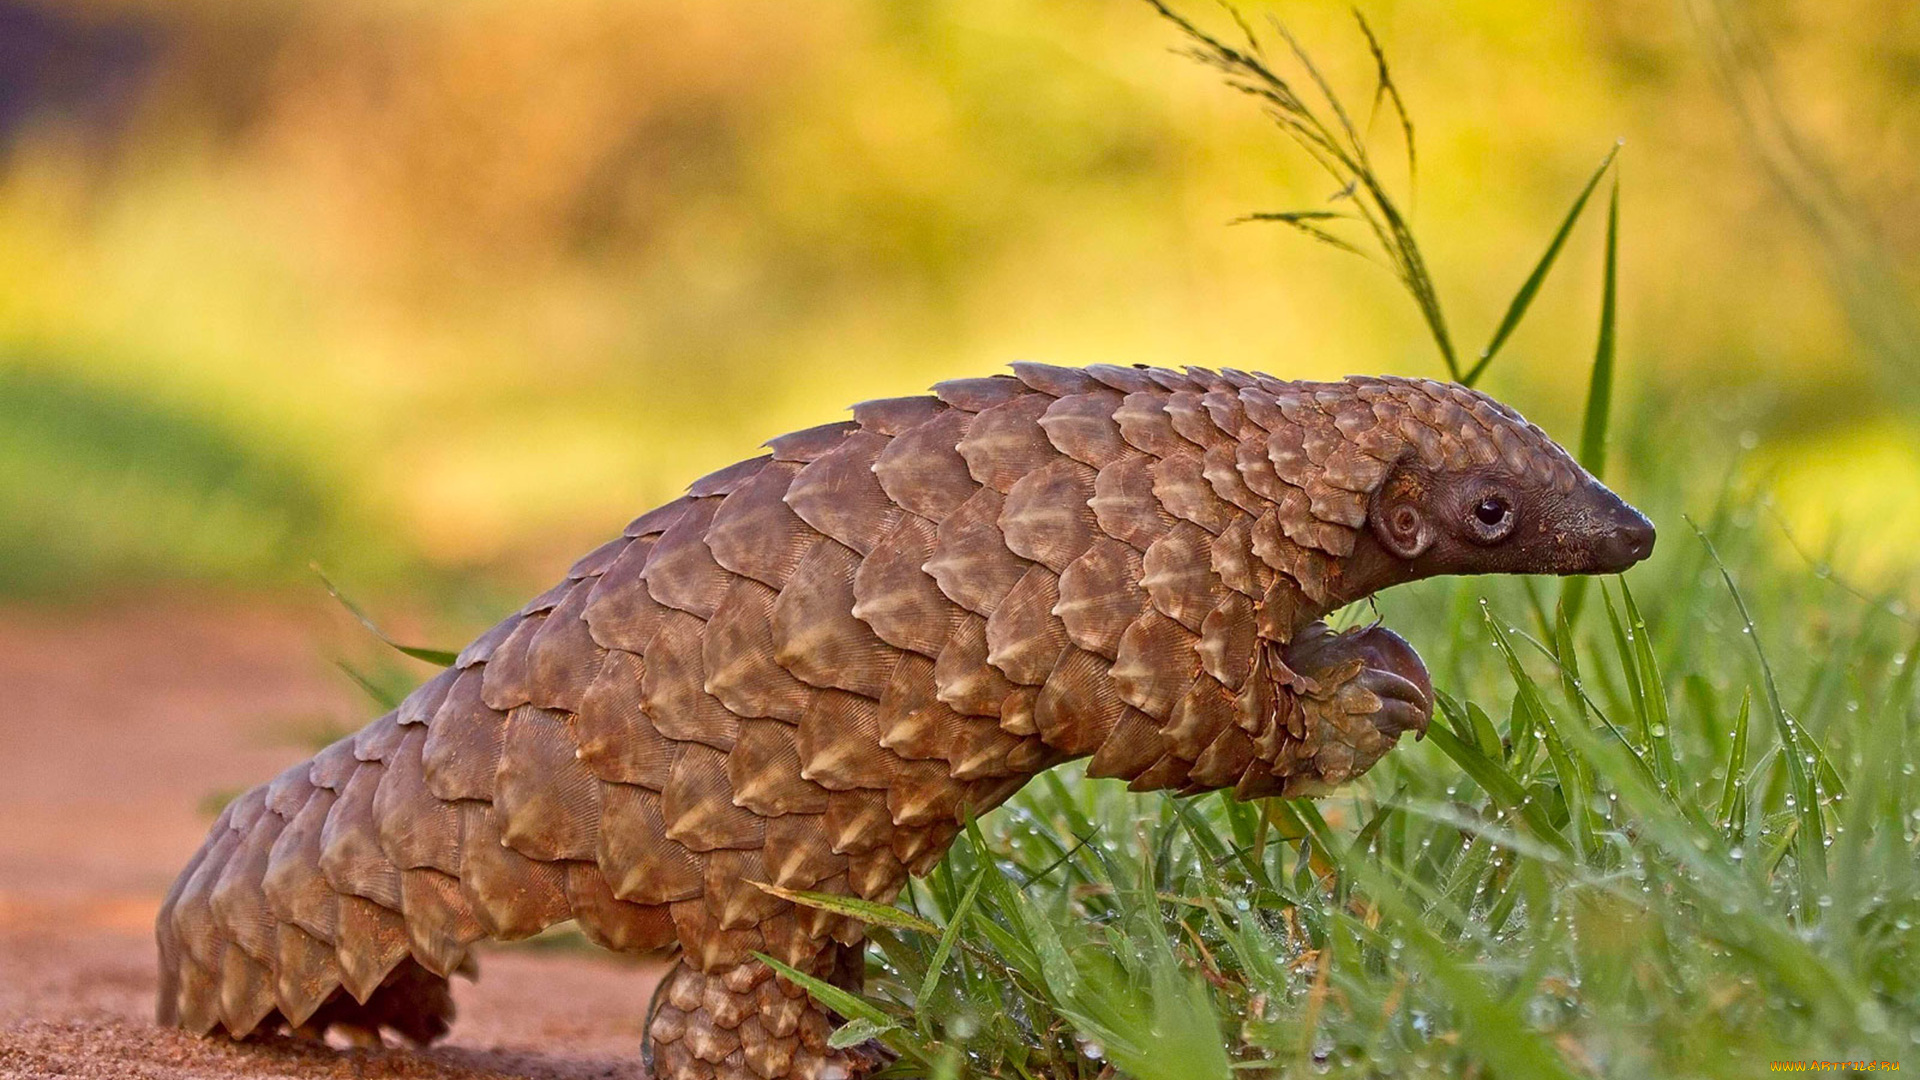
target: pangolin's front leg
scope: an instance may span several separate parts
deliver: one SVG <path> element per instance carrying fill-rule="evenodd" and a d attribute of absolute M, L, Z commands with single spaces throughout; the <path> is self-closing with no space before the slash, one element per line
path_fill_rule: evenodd
<path fill-rule="evenodd" d="M 773 896 L 761 884 L 893 901 L 909 875 L 931 869 L 969 815 L 998 805 L 1037 771 L 1073 757 L 1140 788 L 1307 794 L 1359 774 L 1424 717 L 1430 695 L 1417 657 L 1383 629 L 1331 635 L 1316 620 L 1340 604 L 1425 572 L 1501 567 L 1432 524 L 1456 498 L 1514 472 L 1550 527 L 1524 569 L 1577 569 L 1560 505 L 1584 475 L 1536 429 L 1471 390 L 1399 379 L 1290 384 L 1243 373 L 1017 366 L 1017 376 L 942 383 L 934 395 L 858 405 L 853 420 L 774 439 L 768 455 L 715 473 L 578 563 L 563 582 L 482 637 L 393 713 L 234 802 L 161 911 L 162 1020 L 235 1034 L 331 1021 L 431 1038 L 451 1012 L 444 984 L 480 938 L 518 938 L 568 918 L 608 948 L 682 950 L 651 1031 L 664 1080 L 756 1075 L 771 1080 L 861 1070 L 871 1059 L 824 1049 L 827 1014 L 766 973 L 754 954 L 851 980 L 863 935 L 858 923 Z"/>

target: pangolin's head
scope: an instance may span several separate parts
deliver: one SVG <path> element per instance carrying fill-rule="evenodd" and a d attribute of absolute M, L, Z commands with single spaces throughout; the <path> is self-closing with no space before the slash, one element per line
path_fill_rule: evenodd
<path fill-rule="evenodd" d="M 1391 380 L 1392 396 L 1400 405 L 1399 427 L 1407 447 L 1369 498 L 1367 528 L 1384 551 L 1407 566 L 1411 579 L 1444 574 L 1516 573 L 1561 574 L 1618 573 L 1649 556 L 1656 532 L 1650 521 L 1583 469 L 1564 449 L 1513 410 L 1476 391 L 1450 384 Z"/>

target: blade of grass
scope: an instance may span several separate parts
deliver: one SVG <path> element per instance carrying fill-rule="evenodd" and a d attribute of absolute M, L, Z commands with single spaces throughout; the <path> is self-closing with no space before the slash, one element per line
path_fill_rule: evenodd
<path fill-rule="evenodd" d="M 1431 724 L 1426 736 L 1492 797 L 1502 808 L 1521 815 L 1538 839 L 1569 855 L 1574 852 L 1566 837 L 1553 827 L 1541 805 L 1530 797 L 1525 787 L 1509 774 L 1496 759 L 1489 758 L 1469 742 L 1443 724 Z"/>
<path fill-rule="evenodd" d="M 853 993 L 798 970 L 764 953 L 755 953 L 756 958 L 780 975 L 804 989 L 818 1002 L 850 1021 L 863 1020 L 879 1029 L 897 1029 L 894 1019 L 875 1005 Z"/>
<path fill-rule="evenodd" d="M 1634 647 L 1641 694 L 1644 700 L 1648 725 L 1647 730 L 1656 772 L 1664 786 L 1670 784 L 1680 774 L 1664 680 L 1651 644 L 1651 633 L 1623 576 L 1619 582 L 1628 620 L 1628 632 Z"/>
<path fill-rule="evenodd" d="M 755 887 L 768 894 L 793 903 L 834 913 L 872 924 L 934 936 L 940 934 L 941 928 L 925 919 L 890 905 L 837 894 L 792 890 L 762 882 L 748 881 Z"/>
<path fill-rule="evenodd" d="M 1384 50 L 1370 24 L 1362 12 L 1356 8 L 1353 12 L 1375 63 L 1376 85 L 1372 108 L 1376 116 L 1383 100 L 1391 105 L 1402 131 L 1408 175 L 1408 187 L 1410 192 L 1417 189 L 1417 159 L 1414 127 L 1409 112 L 1394 80 Z"/>
<path fill-rule="evenodd" d="M 320 579 L 330 596 L 347 610 L 373 636 L 391 648 L 407 656 L 444 668 L 452 667 L 459 653 L 448 651 L 402 645 L 384 632 L 362 609 L 344 595 L 316 562 L 309 567 Z"/>
<path fill-rule="evenodd" d="M 378 685 L 356 667 L 344 659 L 336 659 L 333 664 L 352 681 L 379 707 L 384 710 L 392 710 L 400 704 L 400 699 L 396 698 L 390 691 Z"/>
<path fill-rule="evenodd" d="M 1818 884 L 1826 872 L 1823 823 L 1816 779 L 1824 754 L 1810 738 L 1800 731 L 1783 706 L 1774 672 L 1745 599 L 1707 534 L 1688 518 L 1730 593 L 1743 623 L 1742 632 L 1749 638 L 1761 672 L 1764 695 L 1780 739 L 1790 787 L 1795 796 L 1794 812 L 1800 823 L 1797 864 L 1801 869 L 1803 889 L 1800 901 L 1802 908 L 1818 891 Z"/>
<path fill-rule="evenodd" d="M 1234 224 L 1253 222 L 1277 223 L 1286 225 L 1319 242 L 1371 261 L 1375 261 L 1372 256 L 1357 246 L 1318 224 L 1321 220 L 1346 218 L 1350 216 L 1333 212 L 1295 211 L 1291 212 L 1256 212 L 1235 220 Z"/>
<path fill-rule="evenodd" d="M 1574 851 L 1583 858 L 1593 847 L 1592 809 L 1588 797 L 1590 788 L 1577 763 L 1568 753 L 1536 682 L 1523 666 L 1506 633 L 1483 600 L 1483 614 L 1497 649 L 1505 661 L 1519 699 L 1528 710 L 1544 744 L 1567 805 L 1573 828 Z"/>
<path fill-rule="evenodd" d="M 1617 143 L 1605 156 L 1584 186 L 1550 242 L 1545 252 L 1515 295 L 1489 343 L 1474 366 L 1461 381 L 1468 386 L 1474 385 L 1517 327 L 1540 289 L 1600 181 L 1612 165 L 1621 147 Z"/>
<path fill-rule="evenodd" d="M 932 1000 L 943 975 L 946 962 L 962 929 L 969 921 L 986 876 L 996 871 L 990 866 L 983 866 L 976 872 L 952 915 L 927 966 L 926 976 L 915 999 L 916 1014 L 924 1022 L 926 1018 L 925 1011 Z"/>
<path fill-rule="evenodd" d="M 1729 752 L 1727 770 L 1717 819 L 1726 831 L 1730 843 L 1738 844 L 1744 839 L 1746 810 L 1746 760 L 1748 748 L 1751 693 L 1743 695 L 1735 726 L 1732 748 Z"/>
<path fill-rule="evenodd" d="M 1590 380 L 1580 443 L 1579 461 L 1596 478 L 1603 473 L 1606 464 L 1608 427 L 1611 411 L 1616 344 L 1617 266 L 1620 184 L 1616 173 L 1610 197 L 1606 239 L 1603 293 L 1598 339 Z"/>
<path fill-rule="evenodd" d="M 1630 634 L 1613 601 L 1611 591 L 1602 583 L 1602 596 L 1616 655 L 1625 677 L 1630 705 L 1643 743 L 1651 741 L 1651 721 L 1648 710 L 1638 655 L 1629 639 Z"/>
<path fill-rule="evenodd" d="M 1620 185 L 1617 171 L 1610 195 L 1605 244 L 1603 292 L 1597 345 L 1588 388 L 1580 441 L 1579 462 L 1596 479 L 1603 474 L 1607 457 L 1609 425 L 1612 407 L 1616 346 L 1617 264 Z M 1563 586 L 1562 601 L 1570 622 L 1577 626 L 1591 580 L 1583 575 L 1568 578 Z M 1601 170 L 1614 160 L 1611 152 Z M 1590 187 L 1582 196 L 1582 202 L 1592 192 Z"/>

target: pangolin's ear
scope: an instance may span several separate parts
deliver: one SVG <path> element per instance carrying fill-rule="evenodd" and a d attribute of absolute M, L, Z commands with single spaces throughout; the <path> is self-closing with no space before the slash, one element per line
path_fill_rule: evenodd
<path fill-rule="evenodd" d="M 1431 484 L 1423 469 L 1409 455 L 1403 454 L 1388 476 L 1374 493 L 1368 513 L 1369 526 L 1383 547 L 1396 558 L 1411 561 L 1427 551 L 1437 537 L 1436 526 L 1426 508 Z"/>
<path fill-rule="evenodd" d="M 1379 508 L 1380 512 L 1372 520 L 1373 530 L 1384 548 L 1399 559 L 1410 561 L 1422 554 L 1430 547 L 1435 537 L 1435 531 L 1427 515 L 1411 501 L 1394 501 Z"/>

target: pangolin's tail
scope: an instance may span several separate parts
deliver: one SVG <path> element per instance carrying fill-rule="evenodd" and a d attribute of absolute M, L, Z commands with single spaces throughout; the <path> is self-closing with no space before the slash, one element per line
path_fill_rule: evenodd
<path fill-rule="evenodd" d="M 598 665 L 567 680 L 528 681 L 527 649 L 555 602 L 549 599 L 482 636 L 451 668 L 418 689 L 393 712 L 230 803 L 162 905 L 156 926 L 160 957 L 159 1021 L 204 1034 L 221 1027 L 236 1039 L 281 1028 L 320 1030 L 335 1025 L 390 1031 L 420 1043 L 445 1033 L 453 1013 L 448 977 L 475 970 L 469 947 L 479 939 L 519 939 L 571 919 L 596 943 L 621 951 L 655 950 L 675 940 L 675 926 L 660 890 L 673 885 L 675 899 L 700 893 L 658 870 L 667 850 L 653 793 L 600 782 L 588 769 L 571 712 L 548 704 L 547 683 L 591 681 Z M 646 905 L 616 898 L 603 864 L 628 872 L 623 894 L 657 901 Z M 577 610 L 556 611 L 555 628 L 575 629 Z M 513 662 L 487 663 L 497 648 L 512 655 Z M 616 824 L 601 828 L 603 803 Z"/>
<path fill-rule="evenodd" d="M 400 729 L 391 716 L 233 801 L 215 823 L 201 849 L 179 877 L 159 911 L 156 929 L 160 956 L 159 1021 L 205 1034 L 219 1026 L 236 1039 L 289 1027 L 320 1031 L 336 1024 L 374 1032 L 385 1028 L 420 1044 L 446 1033 L 453 1012 L 447 977 L 471 966 L 466 946 L 486 934 L 464 895 L 458 874 L 426 867 L 403 870 L 386 851 L 386 840 L 436 830 L 458 842 L 459 825 L 433 819 L 459 814 L 456 805 L 429 799 L 433 808 L 401 805 L 407 764 L 418 779 L 421 737 Z M 390 771 L 400 781 L 385 799 L 380 790 Z"/>
<path fill-rule="evenodd" d="M 420 1044 L 446 1033 L 453 1011 L 446 977 L 463 965 L 472 917 L 457 918 L 458 879 L 454 879 L 439 939 L 416 951 L 408 931 L 429 926 L 427 919 L 408 920 L 404 913 L 407 879 L 375 846 L 354 852 L 350 838 L 328 836 L 329 812 L 355 793 L 315 785 L 309 778 L 310 762 L 239 798 L 220 816 L 198 854 L 177 879 L 157 918 L 160 967 L 157 1019 L 205 1035 L 219 1026 L 236 1039 L 289 1027 L 320 1031 L 336 1024 L 374 1032 L 386 1028 Z"/>

